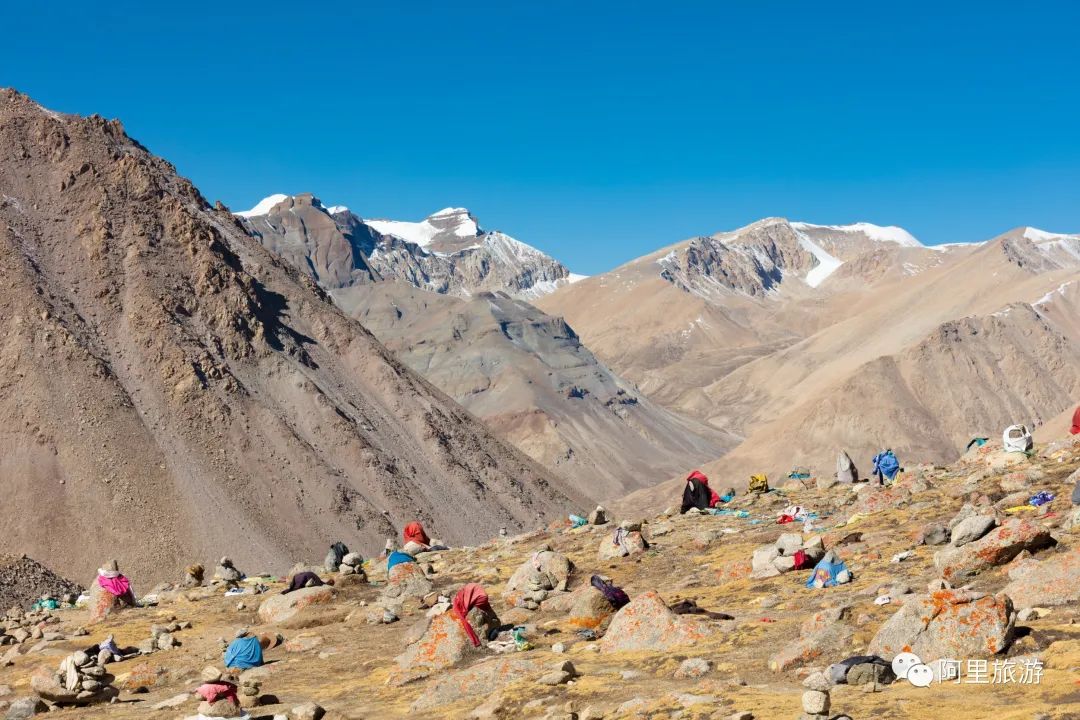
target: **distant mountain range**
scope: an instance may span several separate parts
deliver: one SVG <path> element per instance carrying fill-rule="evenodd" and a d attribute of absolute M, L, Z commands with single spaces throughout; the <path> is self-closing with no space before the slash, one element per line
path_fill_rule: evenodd
<path fill-rule="evenodd" d="M 1009 423 L 1048 420 L 1080 400 L 1080 236 L 1019 228 L 983 243 L 924 247 L 903 230 L 865 225 L 821 226 L 770 218 L 734 231 L 683 241 L 538 300 L 538 307 L 566 318 L 597 356 L 657 402 L 744 438 L 732 452 L 705 468 L 737 483 L 753 472 L 784 474 L 796 464 L 829 474 L 838 449 L 848 449 L 865 469 L 874 450 L 890 445 L 903 456 L 944 462 L 955 459 L 972 435 L 997 436 Z"/>
<path fill-rule="evenodd" d="M 500 233 L 481 233 L 473 217 L 463 210 L 442 210 L 421 223 L 364 220 L 342 208 L 332 212 L 310 193 L 292 197 L 276 196 L 241 216 L 245 227 L 268 248 L 319 283 L 343 310 L 359 320 L 402 360 L 490 425 L 500 435 L 586 493 L 596 497 L 610 497 L 647 486 L 681 471 L 686 463 L 704 462 L 725 453 L 739 441 L 734 435 L 658 406 L 597 360 L 562 319 L 553 317 L 524 302 L 577 279 L 551 258 Z M 534 283 L 536 277 L 558 278 Z M 462 272 L 466 267 L 484 272 Z"/>
<path fill-rule="evenodd" d="M 250 210 L 236 213 L 255 236 L 280 237 L 287 248 L 291 236 L 307 231 L 284 213 L 294 212 L 298 206 L 312 207 L 333 218 L 354 255 L 363 257 L 365 266 L 360 272 L 373 272 L 384 278 L 397 278 L 423 290 L 465 297 L 476 293 L 501 291 L 520 299 L 534 299 L 582 279 L 550 256 L 501 232 L 482 230 L 473 216 L 464 208 L 445 208 L 418 222 L 364 219 L 342 206 L 325 206 L 310 193 L 292 197 L 278 194 L 267 197 Z"/>

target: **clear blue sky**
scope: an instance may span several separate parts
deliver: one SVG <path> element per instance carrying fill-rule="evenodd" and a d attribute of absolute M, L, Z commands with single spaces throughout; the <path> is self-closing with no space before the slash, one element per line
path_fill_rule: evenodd
<path fill-rule="evenodd" d="M 929 244 L 982 239 L 1022 224 L 1060 232 L 1080 232 L 1080 2 L 1017 3 L 579 2 L 310 3 L 146 3 L 28 2 L 5 6 L 0 85 L 16 87 L 56 110 L 119 117 L 133 136 L 178 166 L 209 198 L 244 210 L 269 193 L 308 191 L 369 217 L 416 219 L 445 206 L 468 206 L 486 228 L 498 228 L 550 252 L 579 272 L 596 273 L 681 238 L 732 228 L 770 214 L 819 223 L 871 222 L 902 225 Z"/>

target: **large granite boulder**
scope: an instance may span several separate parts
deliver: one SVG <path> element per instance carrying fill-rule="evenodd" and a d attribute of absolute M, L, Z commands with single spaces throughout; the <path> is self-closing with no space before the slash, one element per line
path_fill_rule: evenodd
<path fill-rule="evenodd" d="M 489 632 L 499 626 L 499 618 L 493 614 L 475 607 L 466 618 L 481 641 L 481 648 L 474 647 L 460 620 L 451 610 L 423 620 L 410 630 L 408 639 L 414 639 L 402 654 L 396 658 L 398 669 L 391 676 L 389 681 L 391 685 L 399 686 L 428 676 L 438 671 L 458 664 L 471 655 L 481 655 Z"/>
<path fill-rule="evenodd" d="M 273 595 L 263 601 L 259 608 L 258 613 L 263 622 L 269 624 L 279 624 L 291 619 L 308 608 L 315 606 L 327 606 L 335 599 L 334 587 L 325 585 L 313 587 L 302 588 L 286 594 Z"/>
<path fill-rule="evenodd" d="M 1017 608 L 1063 605 L 1080 602 L 1080 545 L 1065 552 L 1059 553 L 1040 561 L 1032 560 L 1027 561 L 1010 574 L 1011 581 L 1003 590 L 1013 601 Z"/>
<path fill-rule="evenodd" d="M 1025 550 L 1032 552 L 1051 546 L 1055 542 L 1047 530 L 1025 519 L 1011 518 L 978 540 L 959 547 L 947 547 L 935 554 L 934 561 L 944 579 L 954 584 L 989 568 L 1007 563 Z"/>
<path fill-rule="evenodd" d="M 927 595 L 911 595 L 894 615 L 881 626 L 866 652 L 889 659 L 901 652 L 913 652 L 926 663 L 945 658 L 961 659 L 986 657 L 1006 650 L 1013 639 L 1014 623 L 1013 602 L 1004 594 L 994 596 L 966 590 L 940 590 Z"/>
<path fill-rule="evenodd" d="M 387 583 L 382 593 L 383 600 L 394 600 L 401 601 L 409 598 L 418 599 L 422 598 L 433 590 L 433 584 L 418 563 L 412 562 L 404 562 L 394 565 L 387 573 Z"/>
<path fill-rule="evenodd" d="M 678 616 L 670 610 L 654 590 L 639 595 L 615 614 L 604 636 L 599 642 L 600 650 L 606 652 L 618 652 L 640 650 L 662 651 L 699 642 L 710 634 L 709 626 L 697 616 Z"/>

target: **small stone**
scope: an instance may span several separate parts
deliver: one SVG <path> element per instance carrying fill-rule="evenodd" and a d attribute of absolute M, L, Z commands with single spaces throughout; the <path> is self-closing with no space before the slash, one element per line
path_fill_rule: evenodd
<path fill-rule="evenodd" d="M 546 673 L 537 680 L 538 684 L 553 686 L 564 684 L 568 682 L 572 678 L 571 674 L 561 670 L 558 670 Z"/>
<path fill-rule="evenodd" d="M 711 662 L 703 658 L 688 658 L 681 663 L 673 676 L 677 679 L 695 679 L 700 678 L 709 673 L 712 668 Z"/>
<path fill-rule="evenodd" d="M 830 698 L 828 693 L 815 690 L 808 690 L 803 693 L 802 699 L 803 711 L 809 714 L 827 714 L 830 707 Z"/>
<path fill-rule="evenodd" d="M 856 686 L 868 684 L 877 684 L 881 685 L 891 683 L 895 678 L 893 673 L 891 667 L 877 663 L 860 663 L 850 668 L 847 674 L 847 683 L 852 686 Z"/>
<path fill-rule="evenodd" d="M 732 714 L 729 718 L 729 720 L 754 720 L 754 716 L 752 712 L 746 711 L 740 711 Z"/>
<path fill-rule="evenodd" d="M 820 672 L 815 672 L 806 677 L 803 682 L 803 686 L 809 689 L 821 692 L 828 692 L 833 685 L 826 676 Z"/>
<path fill-rule="evenodd" d="M 552 652 L 556 653 L 561 654 L 566 652 L 566 648 L 565 644 L 561 642 L 558 642 L 552 645 Z"/>
<path fill-rule="evenodd" d="M 979 539 L 986 535 L 989 531 L 995 527 L 996 522 L 993 516 L 972 515 L 964 519 L 953 528 L 951 538 L 952 546 L 959 547 Z"/>
<path fill-rule="evenodd" d="M 922 544 L 932 546 L 943 545 L 950 541 L 950 531 L 942 525 L 936 523 L 925 526 L 922 530 L 921 540 Z"/>
<path fill-rule="evenodd" d="M 325 714 L 325 710 L 319 705 L 313 702 L 307 702 L 292 708 L 290 715 L 291 720 L 320 720 Z"/>
<path fill-rule="evenodd" d="M 16 699 L 11 703 L 5 716 L 5 720 L 25 720 L 37 715 L 47 713 L 49 710 L 48 706 L 40 699 L 35 697 Z"/>
<path fill-rule="evenodd" d="M 711 695 L 698 695 L 687 693 L 678 693 L 673 695 L 674 699 L 684 708 L 688 708 L 701 705 L 715 705 L 718 701 L 718 697 Z"/>
<path fill-rule="evenodd" d="M 474 709 L 469 715 L 470 720 L 494 720 L 500 717 L 505 708 L 505 700 L 501 694 L 497 693 L 491 696 L 482 704 Z"/>

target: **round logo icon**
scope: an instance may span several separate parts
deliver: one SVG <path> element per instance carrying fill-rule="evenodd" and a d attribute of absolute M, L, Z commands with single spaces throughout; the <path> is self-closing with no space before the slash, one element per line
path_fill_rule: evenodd
<path fill-rule="evenodd" d="M 898 679 L 906 679 L 909 669 L 914 666 L 923 664 L 921 660 L 915 653 L 904 652 L 895 656 L 891 665 L 893 672 Z"/>
<path fill-rule="evenodd" d="M 913 686 L 920 687 L 927 687 L 931 685 L 934 679 L 934 674 L 932 669 L 926 664 L 918 663 L 907 668 L 907 679 Z"/>

